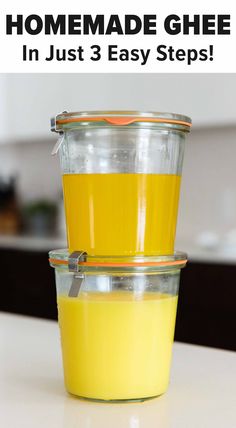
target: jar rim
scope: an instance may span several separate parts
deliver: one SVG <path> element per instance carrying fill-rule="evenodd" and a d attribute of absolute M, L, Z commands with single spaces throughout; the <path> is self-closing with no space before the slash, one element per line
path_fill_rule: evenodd
<path fill-rule="evenodd" d="M 187 261 L 187 254 L 182 252 L 177 251 L 172 255 L 133 256 L 101 256 L 87 255 L 84 251 L 75 252 L 83 257 L 78 257 L 76 261 L 75 253 L 70 254 L 67 249 L 60 249 L 58 250 L 53 250 L 49 252 L 49 262 L 52 267 L 63 269 L 70 271 L 97 272 L 99 269 L 104 271 L 121 271 L 147 269 L 153 271 L 157 271 L 180 269 L 186 265 Z M 70 268 L 70 263 L 71 257 L 75 257 L 73 259 L 76 270 Z"/>
<path fill-rule="evenodd" d="M 167 126 L 187 132 L 189 132 L 192 124 L 190 117 L 180 114 L 164 112 L 154 112 L 146 111 L 148 112 L 121 110 L 108 110 L 106 111 L 91 111 L 69 112 L 65 111 L 57 115 L 51 119 L 51 130 L 57 132 L 62 132 L 67 129 L 74 129 L 75 127 L 88 126 L 104 127 L 105 126 L 116 126 L 121 127 L 126 126 L 132 126 L 130 127 L 147 125 L 156 126 Z"/>

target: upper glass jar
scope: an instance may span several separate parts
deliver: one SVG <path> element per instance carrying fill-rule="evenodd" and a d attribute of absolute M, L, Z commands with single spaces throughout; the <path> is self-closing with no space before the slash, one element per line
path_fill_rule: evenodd
<path fill-rule="evenodd" d="M 61 113 L 52 120 L 52 130 L 59 133 L 59 139 L 52 153 L 59 151 L 63 182 L 68 244 L 70 251 L 83 250 L 90 254 L 103 255 L 135 255 L 173 254 L 182 166 L 183 161 L 185 136 L 190 129 L 191 121 L 188 117 L 176 114 L 126 111 Z"/>

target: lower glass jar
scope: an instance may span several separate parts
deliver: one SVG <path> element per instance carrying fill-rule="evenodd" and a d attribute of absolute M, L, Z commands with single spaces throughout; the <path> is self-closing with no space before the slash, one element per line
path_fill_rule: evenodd
<path fill-rule="evenodd" d="M 75 254 L 71 258 L 66 250 L 56 250 L 49 253 L 50 265 L 55 267 L 59 324 L 60 328 L 65 382 L 66 389 L 70 394 L 89 399 L 111 401 L 140 401 L 163 394 L 168 386 L 177 306 L 180 271 L 186 264 L 186 255 L 178 252 L 174 256 L 142 257 L 125 258 L 117 257 L 92 257 Z"/>

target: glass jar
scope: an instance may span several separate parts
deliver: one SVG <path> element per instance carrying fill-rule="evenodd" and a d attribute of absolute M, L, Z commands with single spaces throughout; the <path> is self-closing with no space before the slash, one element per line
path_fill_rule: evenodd
<path fill-rule="evenodd" d="M 172 256 L 130 257 L 96 257 L 77 252 L 71 255 L 65 250 L 56 250 L 49 253 L 50 265 L 55 268 L 59 322 L 63 359 L 65 385 L 68 392 L 77 396 L 89 399 L 110 401 L 135 400 L 140 401 L 163 394 L 167 390 L 169 378 L 177 305 L 180 271 L 186 265 L 186 255 L 180 252 Z"/>
<path fill-rule="evenodd" d="M 191 121 L 188 117 L 176 114 L 160 113 L 144 113 L 128 111 L 118 112 L 108 111 L 104 112 L 60 113 L 52 123 L 52 129 L 60 134 L 59 140 L 54 149 L 54 154 L 59 150 L 63 184 L 67 231 L 68 245 L 70 252 L 82 249 L 92 255 L 142 255 L 173 254 L 177 217 L 180 185 L 186 133 L 190 131 Z"/>

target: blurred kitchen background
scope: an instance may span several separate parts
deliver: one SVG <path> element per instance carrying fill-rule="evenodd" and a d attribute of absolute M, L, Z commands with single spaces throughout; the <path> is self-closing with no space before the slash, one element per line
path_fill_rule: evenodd
<path fill-rule="evenodd" d="M 92 74 L 88 75 L 66 74 L 1 74 L 0 80 L 0 249 L 2 264 L 2 297 L 0 305 L 1 310 L 55 319 L 57 317 L 53 271 L 48 265 L 47 250 L 66 247 L 66 239 L 59 163 L 59 159 L 50 155 L 57 136 L 50 132 L 50 117 L 65 110 L 69 111 L 110 109 L 154 111 L 165 111 L 186 114 L 194 120 L 192 130 L 187 140 L 184 164 L 177 234 L 176 248 L 186 251 L 189 257 L 188 267 L 183 270 L 176 330 L 176 340 L 236 350 L 236 148 L 236 74 L 218 75 L 174 75 Z"/>

